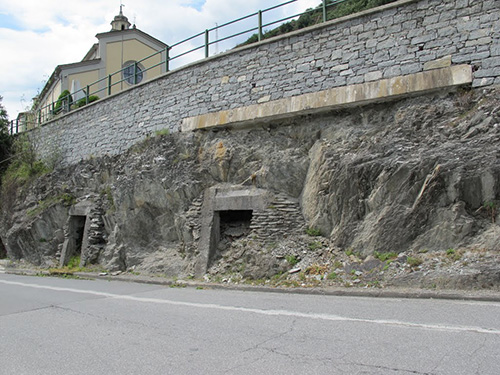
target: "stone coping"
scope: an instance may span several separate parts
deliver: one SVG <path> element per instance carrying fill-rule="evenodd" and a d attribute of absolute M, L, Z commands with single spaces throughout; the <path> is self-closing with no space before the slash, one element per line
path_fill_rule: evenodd
<path fill-rule="evenodd" d="M 413 74 L 340 87 L 317 92 L 304 94 L 272 101 L 267 97 L 262 98 L 260 103 L 248 106 L 185 118 L 182 120 L 181 131 L 185 132 L 200 129 L 219 127 L 255 124 L 297 116 L 327 111 L 332 109 L 363 105 L 395 99 L 403 97 L 451 88 L 472 83 L 472 67 L 468 65 L 454 65 L 425 71 Z"/>

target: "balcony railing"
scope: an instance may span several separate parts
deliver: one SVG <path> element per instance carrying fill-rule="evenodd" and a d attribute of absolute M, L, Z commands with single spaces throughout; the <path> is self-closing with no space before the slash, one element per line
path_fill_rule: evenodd
<path fill-rule="evenodd" d="M 288 21 L 307 15 L 311 18 L 306 25 L 326 22 L 330 19 L 329 10 L 339 4 L 350 0 L 323 0 L 319 6 L 313 9 L 309 9 L 304 12 L 273 20 L 265 20 L 266 18 L 272 19 L 272 12 L 294 3 L 299 0 L 290 0 L 283 3 L 264 9 L 204 31 L 171 45 L 124 68 L 92 83 L 83 88 L 29 113 L 31 118 L 29 122 L 24 119 L 12 121 L 10 127 L 11 134 L 17 133 L 28 130 L 52 119 L 60 114 L 69 112 L 99 99 L 99 96 L 108 96 L 114 93 L 122 91 L 122 83 L 126 81 L 132 85 L 138 83 L 147 71 L 160 67 L 165 72 L 179 68 L 189 63 L 207 58 L 218 53 L 219 44 L 227 45 L 227 41 L 253 33 L 250 39 L 255 42 L 265 39 L 268 35 L 273 36 L 273 32 L 266 31 L 270 26 L 275 27 Z M 227 36 L 218 36 L 230 27 L 233 33 Z M 388 3 L 396 0 L 379 0 L 379 3 Z M 160 56 L 160 62 L 150 64 L 151 60 L 156 60 Z M 79 97 L 83 98 L 79 100 L 72 100 Z M 230 48 L 235 48 L 234 42 Z M 298 28 L 302 28 L 299 23 Z"/>

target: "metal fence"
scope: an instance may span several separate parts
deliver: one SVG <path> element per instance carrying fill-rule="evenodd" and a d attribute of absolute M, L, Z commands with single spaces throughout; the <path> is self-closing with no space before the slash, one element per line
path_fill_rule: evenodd
<path fill-rule="evenodd" d="M 290 0 L 285 2 L 220 25 L 211 28 L 171 45 L 124 68 L 90 84 L 85 87 L 32 112 L 28 112 L 28 118 L 13 120 L 10 125 L 10 134 L 16 134 L 30 129 L 52 119 L 60 114 L 69 112 L 99 99 L 99 95 L 111 95 L 114 87 L 122 87 L 121 83 L 126 81 L 131 84 L 137 84 L 148 70 L 160 67 L 166 72 L 183 66 L 188 63 L 199 60 L 199 52 L 204 51 L 201 59 L 210 57 L 210 47 L 232 39 L 253 33 L 252 38 L 256 42 L 265 39 L 267 28 L 295 19 L 304 15 L 309 14 L 315 17 L 310 23 L 319 23 L 329 21 L 328 9 L 338 4 L 350 0 L 322 0 L 321 4 L 316 8 L 275 20 L 265 22 L 265 17 L 273 11 L 294 3 L 299 0 Z M 231 30 L 239 27 L 243 29 L 226 36 L 218 37 L 219 33 L 231 26 Z M 160 55 L 160 62 L 143 69 L 144 63 Z M 195 58 L 182 64 L 181 60 L 189 55 L 193 55 Z M 192 48 L 193 43 L 199 42 L 202 38 L 202 43 Z M 79 100 L 73 100 L 73 98 L 84 96 Z M 99 87 L 92 91 L 91 87 Z"/>

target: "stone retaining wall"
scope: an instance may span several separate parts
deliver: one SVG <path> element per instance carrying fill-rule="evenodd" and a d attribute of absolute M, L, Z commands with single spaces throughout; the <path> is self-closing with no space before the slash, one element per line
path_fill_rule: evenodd
<path fill-rule="evenodd" d="M 500 84 L 500 2 L 496 0 L 403 0 L 388 5 L 238 49 L 221 54 L 166 74 L 159 78 L 92 104 L 61 117 L 32 132 L 44 156 L 60 156 L 64 164 L 72 164 L 83 158 L 107 154 L 118 154 L 158 130 L 168 129 L 172 132 L 179 131 L 183 119 L 208 113 L 223 111 L 344 86 L 358 84 L 412 74 L 444 66 L 466 64 L 474 68 L 472 87 Z"/>

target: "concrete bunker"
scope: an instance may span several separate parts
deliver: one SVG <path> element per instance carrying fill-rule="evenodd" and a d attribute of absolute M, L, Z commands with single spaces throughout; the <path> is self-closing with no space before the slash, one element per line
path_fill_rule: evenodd
<path fill-rule="evenodd" d="M 66 223 L 65 238 L 60 259 L 60 267 L 66 266 L 72 257 L 79 256 L 82 260 L 88 249 L 88 244 L 90 225 L 91 221 L 89 218 L 89 214 L 92 203 L 90 202 L 81 202 L 76 205 L 71 207 L 67 224 Z"/>
<path fill-rule="evenodd" d="M 233 239 L 249 235 L 251 232 L 251 226 L 254 212 L 264 210 L 267 204 L 268 198 L 268 192 L 262 189 L 237 186 L 218 186 L 206 190 L 204 194 L 204 198 L 201 215 L 201 227 L 200 240 L 198 246 L 200 254 L 199 261 L 196 266 L 195 273 L 199 276 L 205 273 L 211 261 L 217 256 L 218 252 L 222 251 L 224 246 Z"/>

